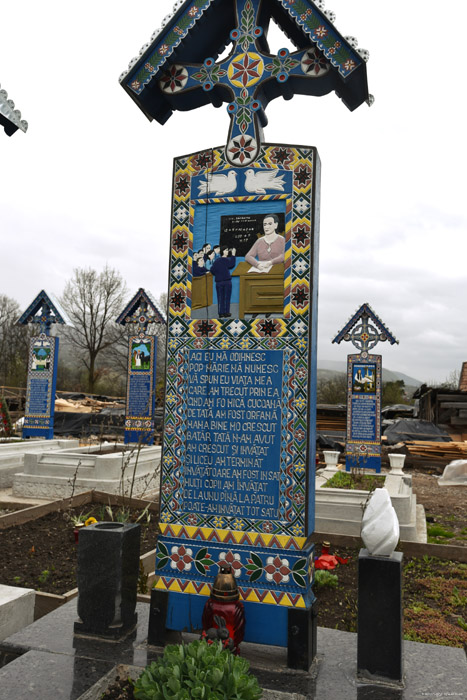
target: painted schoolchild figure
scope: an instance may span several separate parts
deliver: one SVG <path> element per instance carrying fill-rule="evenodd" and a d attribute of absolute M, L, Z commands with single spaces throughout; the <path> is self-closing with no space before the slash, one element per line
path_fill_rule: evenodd
<path fill-rule="evenodd" d="M 211 266 L 210 272 L 214 277 L 216 285 L 216 289 L 218 302 L 218 318 L 227 318 L 231 316 L 230 309 L 230 304 L 232 289 L 232 280 L 230 271 L 236 266 L 236 249 L 224 247 L 221 252 L 221 256 L 214 261 Z"/>
<path fill-rule="evenodd" d="M 268 272 L 274 264 L 283 263 L 285 250 L 285 238 L 276 232 L 279 224 L 279 217 L 275 214 L 267 214 L 263 220 L 263 225 L 264 235 L 257 240 L 245 256 L 245 261 L 261 272 Z"/>
<path fill-rule="evenodd" d="M 202 245 L 201 251 L 205 262 L 207 262 L 209 253 L 210 253 L 211 249 L 211 244 L 207 243 L 206 243 Z"/>
<path fill-rule="evenodd" d="M 193 260 L 193 277 L 200 277 L 205 275 L 208 271 L 205 266 L 205 263 L 204 258 L 201 254 L 197 260 Z"/>
<path fill-rule="evenodd" d="M 216 258 L 215 251 L 214 249 L 209 251 L 207 255 L 207 259 L 205 261 L 205 265 L 207 270 L 210 271 L 211 268 Z"/>

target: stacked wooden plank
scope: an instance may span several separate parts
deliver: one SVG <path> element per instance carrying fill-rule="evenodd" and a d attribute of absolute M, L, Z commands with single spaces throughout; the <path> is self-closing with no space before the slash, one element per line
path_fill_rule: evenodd
<path fill-rule="evenodd" d="M 332 431 L 346 431 L 346 407 L 338 405 L 318 404 L 317 407 L 317 431 L 321 432 Z"/>
<path fill-rule="evenodd" d="M 405 450 L 407 454 L 406 466 L 434 468 L 441 473 L 446 465 L 453 460 L 460 459 L 467 459 L 467 442 L 446 442 L 424 441 L 413 440 L 405 442 Z"/>
<path fill-rule="evenodd" d="M 317 429 L 319 432 L 334 431 L 346 431 L 346 418 L 338 416 L 324 416 L 317 414 Z"/>

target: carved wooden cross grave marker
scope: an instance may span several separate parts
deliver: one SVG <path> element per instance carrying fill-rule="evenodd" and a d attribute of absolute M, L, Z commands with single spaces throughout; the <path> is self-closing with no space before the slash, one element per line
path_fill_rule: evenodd
<path fill-rule="evenodd" d="M 289 667 L 308 669 L 316 651 L 316 610 L 313 590 L 314 472 L 316 448 L 315 411 L 320 161 L 315 147 L 263 143 L 267 104 L 273 99 L 301 94 L 321 96 L 334 90 L 350 110 L 369 100 L 364 52 L 357 52 L 355 40 L 341 36 L 321 3 L 308 0 L 188 0 L 177 2 L 173 11 L 121 78 L 122 86 L 147 116 L 164 124 L 175 110 L 188 111 L 207 104 L 226 105 L 230 126 L 226 145 L 174 158 L 171 247 L 169 283 L 166 403 L 162 460 L 160 534 L 156 555 L 157 582 L 152 598 L 149 641 L 163 644 L 168 629 L 200 628 L 205 602 L 222 567 L 231 567 L 246 614 L 245 641 L 287 646 Z M 270 21 L 275 21 L 297 49 L 271 53 L 267 38 Z M 223 58 L 225 47 L 232 44 L 229 55 Z"/>
<path fill-rule="evenodd" d="M 381 472 L 381 403 L 382 385 L 381 378 L 382 372 L 381 355 L 374 355 L 369 352 L 380 342 L 388 341 L 391 345 L 399 342 L 372 309 L 366 302 L 353 315 L 332 342 L 338 344 L 343 341 L 350 342 L 359 350 L 358 354 L 347 355 L 347 424 L 346 447 L 346 470 L 353 468 L 369 468 Z"/>
<path fill-rule="evenodd" d="M 155 400 L 156 363 L 157 338 L 148 332 L 148 326 L 155 324 L 165 324 L 165 317 L 150 293 L 140 288 L 115 321 L 120 324 L 135 330 L 129 337 L 128 368 L 124 443 L 153 444 L 155 435 L 155 425 L 154 420 Z"/>

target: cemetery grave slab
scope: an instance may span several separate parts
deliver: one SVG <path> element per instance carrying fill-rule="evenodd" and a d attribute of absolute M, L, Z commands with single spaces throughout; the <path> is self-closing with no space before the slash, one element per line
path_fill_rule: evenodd
<path fill-rule="evenodd" d="M 66 497 L 72 489 L 75 494 L 92 489 L 118 494 L 124 489 L 125 495 L 140 495 L 158 487 L 158 476 L 161 448 L 157 446 L 134 446 L 130 448 L 118 443 L 104 445 L 91 445 L 51 452 L 35 453 L 25 455 L 23 471 L 15 475 L 12 494 L 25 497 L 39 494 L 44 498 L 55 498 Z"/>
<path fill-rule="evenodd" d="M 105 688 L 100 680 L 97 688 L 93 685 L 120 664 L 130 666 L 133 678 L 148 663 L 161 653 L 161 649 L 147 646 L 145 641 L 148 619 L 148 604 L 137 603 L 139 623 L 134 636 L 119 643 L 73 637 L 72 629 L 76 614 L 76 601 L 71 602 L 0 643 L 0 662 L 9 661 L 0 671 L 0 686 L 6 697 L 13 697 L 17 700 L 31 697 L 31 692 L 40 700 L 52 697 L 62 700 L 98 700 Z M 356 634 L 318 627 L 318 656 L 310 673 L 286 669 L 286 650 L 282 648 L 243 643 L 242 654 L 250 661 L 252 672 L 257 676 L 261 686 L 266 689 L 265 700 L 297 700 L 321 698 L 336 700 L 383 700 L 415 700 L 430 694 L 447 694 L 463 697 L 466 666 L 464 650 L 404 641 L 405 674 L 405 689 L 360 684 L 356 678 Z M 192 641 L 194 635 L 184 635 L 186 641 Z"/>

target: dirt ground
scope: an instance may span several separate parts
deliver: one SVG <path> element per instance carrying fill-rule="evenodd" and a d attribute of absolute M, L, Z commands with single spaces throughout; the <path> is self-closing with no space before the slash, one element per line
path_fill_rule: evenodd
<path fill-rule="evenodd" d="M 76 575 L 77 547 L 74 536 L 74 528 L 69 516 L 85 515 L 94 517 L 99 521 L 111 519 L 108 513 L 104 512 L 104 506 L 92 504 L 83 507 L 48 514 L 40 519 L 6 529 L 0 530 L 0 584 L 30 588 L 50 593 L 63 594 L 76 587 Z M 141 521 L 141 555 L 155 548 L 158 529 L 158 524 L 154 513 L 149 522 Z M 141 513 L 133 510 L 129 519 L 135 519 Z M 117 518 L 117 508 L 113 507 L 113 515 Z"/>
<path fill-rule="evenodd" d="M 412 479 L 413 489 L 417 497 L 417 503 L 424 505 L 427 521 L 429 541 L 435 543 L 467 546 L 467 486 L 439 486 L 436 476 L 418 472 L 412 472 Z M 448 533 L 453 533 L 452 536 L 430 536 L 430 529 L 437 525 L 441 526 Z"/>

